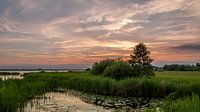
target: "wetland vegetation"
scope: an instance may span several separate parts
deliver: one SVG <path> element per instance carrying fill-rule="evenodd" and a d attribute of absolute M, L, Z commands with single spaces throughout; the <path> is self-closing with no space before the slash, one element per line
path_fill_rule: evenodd
<path fill-rule="evenodd" d="M 87 72 L 82 72 L 60 73 L 30 73 L 26 75 L 24 79 L 20 80 L 9 80 L 0 82 L 0 108 L 2 112 L 15 112 L 20 108 L 22 109 L 27 102 L 32 99 L 39 95 L 41 95 L 47 92 L 54 91 L 60 88 L 67 89 L 71 89 L 88 93 L 110 96 L 133 97 L 159 98 L 163 98 L 166 100 L 166 105 L 164 102 L 161 106 L 160 104 L 155 108 L 160 107 L 169 111 L 172 109 L 181 109 L 176 107 L 189 108 L 190 110 L 190 106 L 183 106 L 186 105 L 192 105 L 193 112 L 199 112 L 199 106 L 200 84 L 199 79 L 200 81 L 200 72 L 170 72 L 164 71 L 166 72 L 156 72 L 154 77 L 148 78 L 150 77 L 136 78 L 129 78 L 121 80 L 116 80 L 100 75 L 92 75 Z M 174 103 L 169 103 L 171 100 L 176 100 L 172 102 Z M 165 98 L 170 95 L 171 96 L 165 99 Z M 187 112 L 187 109 L 182 109 L 186 111 Z"/>

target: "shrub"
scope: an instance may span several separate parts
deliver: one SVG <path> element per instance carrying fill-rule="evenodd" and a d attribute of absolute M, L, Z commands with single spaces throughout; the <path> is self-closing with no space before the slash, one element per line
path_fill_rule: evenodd
<path fill-rule="evenodd" d="M 122 62 L 116 62 L 112 65 L 107 67 L 105 70 L 103 74 L 106 76 L 111 77 L 111 78 L 119 80 L 119 79 L 123 79 L 123 78 L 135 76 L 136 74 L 135 75 L 132 69 L 129 64 Z"/>
<path fill-rule="evenodd" d="M 126 61 L 121 58 L 112 58 L 110 59 L 106 59 L 99 61 L 101 62 L 96 62 L 93 66 L 90 72 L 91 73 L 96 75 L 97 74 L 102 74 L 107 67 L 113 65 L 115 63 L 120 62 L 124 62 Z"/>
<path fill-rule="evenodd" d="M 90 71 L 91 69 L 90 68 L 86 68 L 85 71 Z"/>
<path fill-rule="evenodd" d="M 102 62 L 98 62 L 94 64 L 90 72 L 91 72 L 91 73 L 96 75 L 97 74 L 102 74 L 106 68 L 112 64 L 114 62 L 100 61 Z"/>

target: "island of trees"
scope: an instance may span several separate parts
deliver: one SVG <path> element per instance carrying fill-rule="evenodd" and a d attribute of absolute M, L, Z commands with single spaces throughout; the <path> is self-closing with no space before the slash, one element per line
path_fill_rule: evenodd
<path fill-rule="evenodd" d="M 127 77 L 145 76 L 154 76 L 153 67 L 150 63 L 154 60 L 150 58 L 150 52 L 145 45 L 146 44 L 140 43 L 133 48 L 133 52 L 130 54 L 130 58 L 127 62 L 127 59 L 126 61 L 121 58 L 111 59 L 106 59 L 101 61 L 94 64 L 91 70 L 91 73 L 96 75 L 101 74 L 102 74 L 105 76 L 110 77 L 117 80 L 126 78 Z"/>

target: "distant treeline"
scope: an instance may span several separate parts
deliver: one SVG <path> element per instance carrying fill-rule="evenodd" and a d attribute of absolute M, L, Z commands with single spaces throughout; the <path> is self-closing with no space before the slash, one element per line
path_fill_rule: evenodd
<path fill-rule="evenodd" d="M 172 71 L 200 71 L 200 63 L 196 63 L 195 65 L 191 65 L 187 64 L 189 65 L 183 64 L 177 64 L 165 65 L 163 66 L 163 70 Z"/>
<path fill-rule="evenodd" d="M 0 75 L 19 75 L 21 73 L 17 72 L 0 72 Z"/>

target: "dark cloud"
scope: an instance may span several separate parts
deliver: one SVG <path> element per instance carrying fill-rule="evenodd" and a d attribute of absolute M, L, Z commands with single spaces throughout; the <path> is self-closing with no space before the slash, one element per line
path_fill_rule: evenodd
<path fill-rule="evenodd" d="M 182 45 L 175 47 L 175 49 L 182 50 L 194 50 L 200 52 L 200 44 L 197 44 L 193 43 L 195 44 L 190 44 Z"/>
<path fill-rule="evenodd" d="M 13 4 L 13 1 L 15 4 L 15 0 L 0 0 L 0 17 L 6 10 L 7 9 Z"/>
<path fill-rule="evenodd" d="M 124 5 L 133 3 L 134 4 L 144 5 L 146 3 L 152 1 L 150 0 L 110 0 L 111 3 L 116 3 L 114 4 L 122 5 L 123 4 Z"/>
<path fill-rule="evenodd" d="M 54 0 L 33 1 L 32 1 L 27 0 L 19 0 L 21 1 L 21 5 L 20 3 L 16 3 L 15 8 L 12 8 L 10 12 L 15 16 L 11 19 L 21 22 L 37 22 L 41 23 L 48 22 L 55 19 L 56 18 L 60 18 L 68 16 L 72 16 L 76 14 L 80 13 L 85 10 L 89 8 L 94 2 L 91 1 L 93 0 L 89 0 L 89 2 L 86 2 L 78 0 L 59 0 L 59 2 Z"/>

